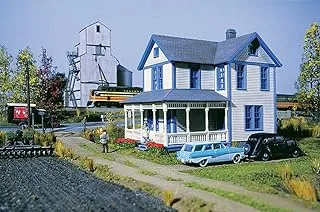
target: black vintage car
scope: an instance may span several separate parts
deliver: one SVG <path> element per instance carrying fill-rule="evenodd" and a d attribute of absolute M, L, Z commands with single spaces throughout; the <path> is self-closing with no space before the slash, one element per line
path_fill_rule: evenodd
<path fill-rule="evenodd" d="M 272 158 L 281 157 L 287 157 L 289 156 L 296 157 L 300 156 L 302 152 L 298 145 L 296 140 L 285 138 L 277 134 L 271 133 L 257 133 L 249 136 L 248 140 L 244 147 L 244 153 L 246 157 L 254 159 L 260 159 L 264 161 L 268 161 Z"/>

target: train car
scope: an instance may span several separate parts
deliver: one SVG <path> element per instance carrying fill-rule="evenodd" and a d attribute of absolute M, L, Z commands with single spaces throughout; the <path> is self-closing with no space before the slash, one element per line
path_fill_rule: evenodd
<path fill-rule="evenodd" d="M 141 92 L 142 92 L 142 88 L 138 87 L 119 87 L 121 86 L 113 87 L 109 87 L 106 86 L 102 87 L 97 88 L 99 89 L 92 90 L 90 91 L 89 98 L 87 105 L 88 106 L 92 105 L 96 107 L 104 106 L 111 107 L 121 107 L 120 102 Z"/>

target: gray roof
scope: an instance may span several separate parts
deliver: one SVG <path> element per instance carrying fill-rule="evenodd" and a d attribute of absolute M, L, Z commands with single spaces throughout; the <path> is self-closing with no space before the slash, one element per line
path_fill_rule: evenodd
<path fill-rule="evenodd" d="M 152 35 L 152 39 L 154 40 L 164 53 L 169 60 L 179 62 L 185 62 L 205 64 L 213 64 L 213 59 L 219 42 L 216 42 L 201 40 L 183 38 L 166 36 L 160 35 Z"/>
<path fill-rule="evenodd" d="M 254 32 L 249 34 L 237 37 L 220 42 L 217 42 L 201 40 L 183 38 L 160 35 L 152 35 L 147 47 L 141 60 L 138 66 L 138 70 L 142 70 L 149 54 L 150 54 L 153 44 L 156 43 L 163 52 L 169 61 L 178 62 L 183 62 L 203 64 L 208 64 L 217 65 L 223 63 L 227 63 L 233 60 L 237 54 L 250 43 L 253 39 L 258 38 L 261 43 L 261 45 L 265 48 L 267 52 L 275 62 L 278 67 L 282 66 L 281 62 L 275 56 L 257 33 Z"/>
<path fill-rule="evenodd" d="M 227 98 L 212 90 L 192 89 L 166 89 L 164 90 L 157 90 L 145 92 L 140 93 L 128 99 L 121 102 L 121 103 L 125 104 L 132 103 L 142 103 L 165 102 L 216 102 L 225 101 L 229 100 Z"/>
<path fill-rule="evenodd" d="M 256 34 L 257 33 L 253 33 L 249 34 L 241 36 L 227 40 L 220 42 L 219 42 L 214 59 L 214 64 L 219 64 L 227 62 L 236 54 L 240 52 L 237 52 L 242 49 L 244 46 L 248 44 L 248 41 L 252 41 Z"/>

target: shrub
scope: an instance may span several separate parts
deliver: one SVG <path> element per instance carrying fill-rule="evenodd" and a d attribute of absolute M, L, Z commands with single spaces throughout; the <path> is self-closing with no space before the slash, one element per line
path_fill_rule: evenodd
<path fill-rule="evenodd" d="M 66 147 L 61 141 L 59 141 L 55 144 L 55 148 L 54 150 L 57 156 L 60 157 L 73 159 L 74 158 L 74 154 L 72 150 L 71 149 Z"/>
<path fill-rule="evenodd" d="M 56 135 L 55 137 L 54 133 L 42 133 L 36 132 L 34 135 L 34 143 L 38 145 L 44 146 L 48 146 L 54 144 L 56 141 Z"/>
<path fill-rule="evenodd" d="M 5 142 L 6 136 L 5 132 L 0 131 L 0 146 L 3 146 Z"/>
<path fill-rule="evenodd" d="M 165 151 L 163 144 L 155 143 L 157 142 L 149 141 L 151 142 L 147 142 L 148 151 L 152 152 L 153 153 L 158 153 L 162 154 L 166 152 Z"/>
<path fill-rule="evenodd" d="M 134 148 L 137 144 L 138 141 L 133 139 L 127 138 L 117 138 L 115 141 L 116 146 L 119 148 L 126 149 L 130 148 Z"/>
<path fill-rule="evenodd" d="M 109 136 L 109 139 L 111 143 L 115 143 L 116 139 L 119 138 L 123 138 L 124 136 L 124 128 L 120 127 L 118 127 L 114 124 L 109 124 L 106 128 L 107 132 Z"/>
<path fill-rule="evenodd" d="M 282 120 L 280 124 L 279 134 L 280 134 L 287 137 L 300 138 L 309 137 L 312 135 L 312 131 L 310 126 L 304 117 L 298 117 L 294 118 L 291 118 L 286 120 Z"/>
<path fill-rule="evenodd" d="M 308 201 L 317 201 L 317 195 L 315 187 L 312 182 L 306 179 L 304 179 L 300 177 L 294 176 L 290 164 L 286 164 L 283 168 L 281 174 L 284 184 L 284 185 L 288 191 L 292 194 L 296 195 L 298 197 Z"/>
<path fill-rule="evenodd" d="M 166 205 L 166 206 L 171 207 L 173 203 L 174 199 L 174 196 L 172 191 L 166 190 L 162 193 L 162 197 L 163 201 Z"/>
<path fill-rule="evenodd" d="M 96 168 L 95 168 L 93 159 L 88 157 L 85 157 L 83 160 L 84 167 L 91 172 L 94 172 Z"/>
<path fill-rule="evenodd" d="M 98 140 L 99 140 L 98 132 L 96 130 L 86 129 L 85 131 L 81 133 L 81 136 L 86 139 L 90 141 L 94 142 Z"/>
<path fill-rule="evenodd" d="M 312 132 L 312 136 L 315 137 L 320 137 L 320 125 L 319 124 L 314 126 L 313 125 Z"/>

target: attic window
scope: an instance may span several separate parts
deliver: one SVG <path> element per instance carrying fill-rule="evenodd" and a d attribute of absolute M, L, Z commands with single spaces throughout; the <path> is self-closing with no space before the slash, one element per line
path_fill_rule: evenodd
<path fill-rule="evenodd" d="M 249 45 L 249 55 L 257 56 L 258 54 L 257 55 L 257 50 L 260 46 L 259 41 L 256 39 L 254 39 Z"/>
<path fill-rule="evenodd" d="M 159 47 L 155 47 L 153 51 L 153 57 L 155 58 L 159 57 Z"/>
<path fill-rule="evenodd" d="M 96 25 L 96 32 L 99 33 L 100 33 L 100 26 L 98 25 Z"/>

